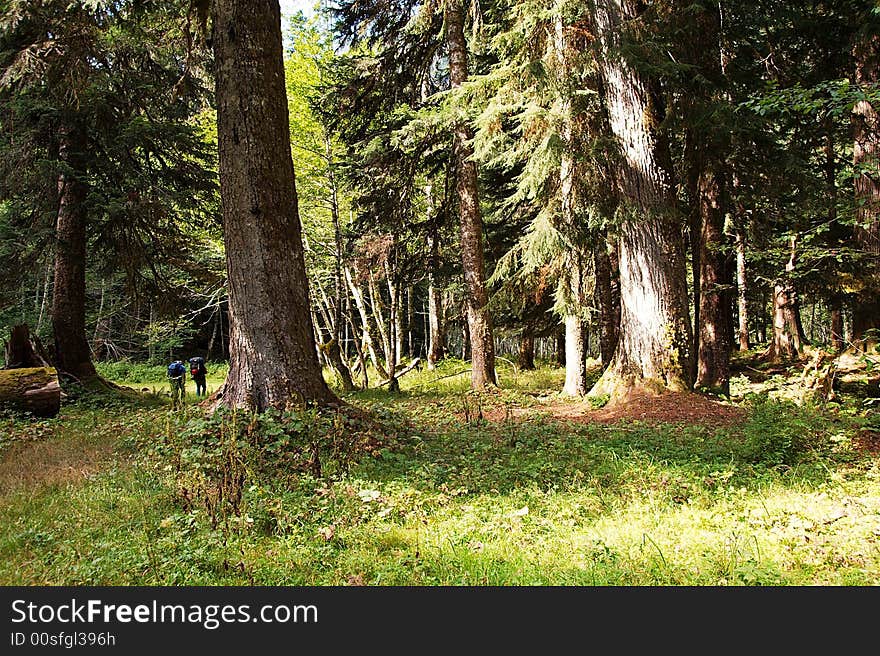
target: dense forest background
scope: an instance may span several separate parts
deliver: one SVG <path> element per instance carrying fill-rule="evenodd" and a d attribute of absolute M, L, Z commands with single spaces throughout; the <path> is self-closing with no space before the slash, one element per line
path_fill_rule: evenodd
<path fill-rule="evenodd" d="M 336 0 L 316 3 L 314 11 L 283 16 L 278 0 L 0 0 L 0 426 L 0 583 L 32 585 L 877 585 L 880 581 L 880 170 L 878 166 L 880 7 L 875 0 L 779 1 L 553 0 Z M 196 356 L 208 361 L 203 395 L 166 365 Z"/>
<path fill-rule="evenodd" d="M 877 293 L 878 218 L 877 133 L 878 8 L 875 2 L 842 1 L 789 3 L 541 2 L 464 4 L 424 2 L 330 3 L 284 24 L 284 75 L 314 337 L 322 363 L 347 389 L 385 382 L 416 357 L 431 368 L 447 354 L 473 363 L 475 386 L 491 381 L 494 354 L 529 370 L 537 359 L 567 364 L 566 392 L 585 394 L 587 357 L 623 377 L 724 392 L 729 388 L 729 359 L 734 350 L 758 349 L 771 362 L 802 358 L 808 344 L 838 353 L 870 339 L 880 320 Z M 88 373 L 88 362 L 166 362 L 175 357 L 228 360 L 230 323 L 218 177 L 216 111 L 208 17 L 198 2 L 81 2 L 4 2 L 2 33 L 2 133 L 0 333 L 27 323 L 72 377 Z M 605 378 L 596 393 L 614 391 Z"/>

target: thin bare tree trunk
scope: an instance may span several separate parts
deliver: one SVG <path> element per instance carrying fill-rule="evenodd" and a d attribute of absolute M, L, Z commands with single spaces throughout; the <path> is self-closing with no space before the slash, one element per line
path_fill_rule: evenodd
<path fill-rule="evenodd" d="M 332 146 L 329 136 L 325 136 L 325 150 L 327 162 L 328 180 L 330 187 L 331 214 L 334 230 L 334 296 L 333 315 L 331 324 L 330 338 L 324 346 L 327 352 L 328 358 L 340 381 L 343 391 L 348 392 L 356 390 L 351 373 L 341 348 L 343 299 L 345 288 L 342 277 L 343 242 L 339 212 L 338 189 L 335 176 Z"/>
<path fill-rule="evenodd" d="M 386 379 L 389 377 L 377 354 L 375 345 L 378 340 L 374 335 L 366 305 L 363 292 L 355 282 L 350 270 L 347 266 L 345 272 L 346 279 L 361 320 L 361 341 L 363 350 L 369 354 L 374 367 L 381 376 Z"/>
<path fill-rule="evenodd" d="M 47 262 L 45 277 L 43 287 L 43 292 L 39 310 L 38 318 L 34 332 L 38 335 L 44 321 L 50 295 L 50 285 L 53 266 L 52 265 L 52 259 Z"/>
<path fill-rule="evenodd" d="M 746 249 L 746 240 L 745 229 L 741 227 L 736 230 L 736 266 L 737 288 L 738 321 L 739 351 L 746 351 L 750 348 L 748 322 L 747 288 Z"/>

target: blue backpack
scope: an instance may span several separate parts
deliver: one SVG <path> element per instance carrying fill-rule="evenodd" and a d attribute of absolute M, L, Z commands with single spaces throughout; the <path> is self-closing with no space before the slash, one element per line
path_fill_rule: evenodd
<path fill-rule="evenodd" d="M 176 378 L 180 377 L 184 375 L 186 371 L 184 364 L 180 361 L 175 361 L 168 366 L 167 373 L 168 378 Z"/>

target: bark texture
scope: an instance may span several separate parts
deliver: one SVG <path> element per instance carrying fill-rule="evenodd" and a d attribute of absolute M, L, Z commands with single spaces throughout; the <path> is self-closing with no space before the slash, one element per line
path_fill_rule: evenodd
<path fill-rule="evenodd" d="M 724 237 L 723 178 L 718 172 L 706 167 L 700 176 L 699 195 L 701 225 L 699 278 L 701 290 L 699 300 L 700 312 L 696 383 L 697 388 L 725 394 L 729 394 L 730 354 L 732 346 L 729 325 L 730 310 L 727 301 L 727 267 L 722 249 L 725 241 Z"/>
<path fill-rule="evenodd" d="M 586 333 L 587 327 L 584 321 L 577 315 L 566 315 L 564 319 L 565 329 L 565 357 L 566 375 L 563 390 L 564 395 L 576 397 L 587 394 L 586 373 Z"/>
<path fill-rule="evenodd" d="M 534 359 L 535 347 L 535 341 L 534 334 L 530 332 L 525 331 L 520 335 L 520 340 L 518 356 L 518 365 L 521 371 L 530 371 L 535 370 L 535 363 Z"/>
<path fill-rule="evenodd" d="M 790 273 L 795 269 L 797 258 L 797 236 L 792 236 L 790 242 L 790 258 L 785 267 L 786 275 L 774 285 L 773 296 L 773 332 L 770 344 L 766 355 L 770 361 L 777 362 L 798 359 L 803 349 L 797 293 L 789 277 Z"/>
<path fill-rule="evenodd" d="M 472 159 L 472 131 L 466 121 L 460 119 L 454 126 L 454 154 L 457 172 L 456 186 L 460 211 L 462 262 L 465 281 L 468 329 L 472 370 L 472 388 L 477 389 L 497 385 L 492 318 L 488 308 L 488 296 L 485 280 L 485 269 L 483 245 L 483 227 L 479 202 L 476 165 Z M 449 52 L 450 81 L 453 88 L 460 87 L 468 78 L 468 61 L 466 41 L 464 35 L 464 9 L 461 0 L 447 0 L 445 6 L 446 33 Z"/>
<path fill-rule="evenodd" d="M 628 388 L 643 387 L 659 391 L 666 389 L 682 391 L 690 389 L 691 328 L 688 316 L 682 221 L 678 215 L 673 191 L 668 150 L 658 129 L 663 114 L 655 82 L 630 66 L 618 50 L 624 24 L 637 16 L 642 4 L 625 0 L 598 0 L 594 7 L 597 34 L 603 45 L 600 67 L 604 84 L 604 99 L 611 127 L 620 149 L 619 180 L 622 202 L 625 207 L 618 246 L 621 293 L 621 313 L 619 339 L 612 363 L 589 394 L 623 396 Z"/>
<path fill-rule="evenodd" d="M 857 247 L 868 255 L 868 282 L 853 306 L 852 341 L 857 344 L 864 342 L 867 332 L 880 328 L 880 249 L 880 165 L 880 117 L 876 108 L 867 100 L 860 100 L 853 107 L 853 125 L 854 137 L 853 160 L 857 175 L 855 179 L 856 222 L 854 237 Z M 880 69 L 880 35 L 866 35 L 860 39 L 854 50 L 856 64 L 855 81 L 860 85 L 876 85 Z M 878 341 L 875 334 L 872 341 Z"/>
<path fill-rule="evenodd" d="M 595 303 L 599 311 L 599 328 L 600 356 L 603 366 L 607 366 L 611 363 L 617 343 L 620 318 L 620 301 L 619 274 L 616 253 L 610 251 L 603 245 L 594 251 L 594 264 L 596 276 Z"/>
<path fill-rule="evenodd" d="M 59 177 L 58 188 L 59 204 L 56 225 L 56 243 L 52 305 L 52 321 L 55 351 L 54 356 L 57 369 L 61 374 L 68 374 L 81 381 L 87 381 L 97 376 L 91 357 L 91 351 L 85 329 L 87 222 L 87 206 L 88 186 L 79 176 L 84 169 L 83 152 L 85 136 L 79 128 L 66 130 L 62 135 L 59 156 L 68 170 Z"/>
<path fill-rule="evenodd" d="M 289 139 L 288 107 L 285 94 L 279 1 L 251 2 L 240 0 L 216 0 L 213 5 L 212 37 L 215 61 L 222 208 L 229 288 L 230 326 L 230 370 L 218 400 L 222 405 L 260 410 L 306 404 L 330 405 L 339 402 L 324 381 L 316 351 Z"/>

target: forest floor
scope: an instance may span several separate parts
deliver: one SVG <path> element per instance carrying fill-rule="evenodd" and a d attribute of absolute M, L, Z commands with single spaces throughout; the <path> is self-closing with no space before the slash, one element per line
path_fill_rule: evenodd
<path fill-rule="evenodd" d="M 803 362 L 784 367 L 764 364 L 754 352 L 735 358 L 730 398 L 689 395 L 636 396 L 614 407 L 560 396 L 564 370 L 546 364 L 529 373 L 503 365 L 499 390 L 479 395 L 469 391 L 467 364 L 452 360 L 433 371 L 415 371 L 403 378 L 401 394 L 373 389 L 344 396 L 349 403 L 368 412 L 370 423 L 307 412 L 244 420 L 231 415 L 206 418 L 191 394 L 184 410 L 169 411 L 160 367 L 103 366 L 104 375 L 143 392 L 139 400 L 95 394 L 72 395 L 56 419 L 0 416 L 0 584 L 215 585 L 880 585 L 880 416 L 876 413 L 877 382 L 871 363 L 857 357 L 840 359 L 830 400 L 818 400 L 804 390 Z M 214 369 L 208 390 L 222 383 L 223 368 Z M 230 474 L 241 475 L 237 489 L 223 488 Z"/>

